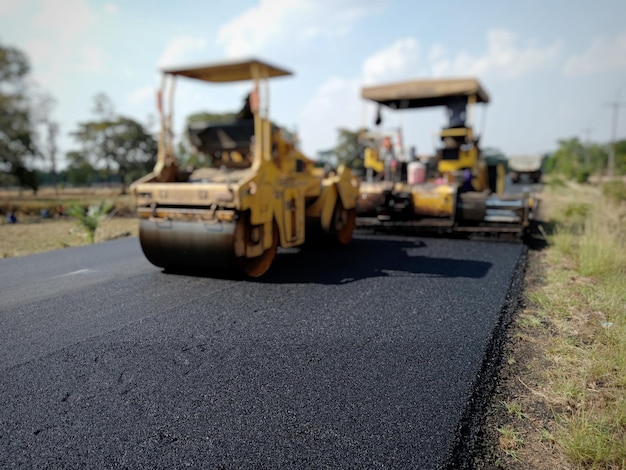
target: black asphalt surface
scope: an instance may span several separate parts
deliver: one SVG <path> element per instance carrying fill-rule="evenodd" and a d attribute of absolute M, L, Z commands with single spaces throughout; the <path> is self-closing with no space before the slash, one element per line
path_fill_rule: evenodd
<path fill-rule="evenodd" d="M 136 238 L 0 261 L 0 468 L 369 468 L 428 469 L 457 467 L 468 428 L 468 413 L 475 405 L 477 387 L 486 380 L 484 367 L 511 297 L 510 288 L 526 255 L 522 244 L 379 235 L 360 233 L 348 248 L 281 251 L 267 276 L 257 281 L 165 273 L 145 261 Z"/>

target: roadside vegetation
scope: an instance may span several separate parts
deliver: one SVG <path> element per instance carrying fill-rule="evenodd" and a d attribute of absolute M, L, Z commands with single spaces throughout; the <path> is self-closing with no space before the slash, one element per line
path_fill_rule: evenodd
<path fill-rule="evenodd" d="M 120 188 L 90 188 L 55 190 L 43 187 L 36 196 L 29 192 L 21 193 L 17 190 L 8 190 L 0 191 L 0 213 L 4 216 L 0 222 L 0 258 L 12 257 L 82 245 L 124 237 L 138 235 L 138 223 L 133 213 L 131 197 L 126 194 L 120 194 Z M 15 223 L 9 223 L 7 213 L 15 216 Z M 75 211 L 78 217 L 70 215 Z"/>
<path fill-rule="evenodd" d="M 70 206 L 67 210 L 67 214 L 73 217 L 78 221 L 78 225 L 84 230 L 88 240 L 90 243 L 94 243 L 96 231 L 101 222 L 105 219 L 112 208 L 112 203 L 106 201 L 102 201 L 98 204 L 89 205 L 86 209 L 78 204 Z"/>
<path fill-rule="evenodd" d="M 556 176 L 548 180 L 541 198 L 543 227 L 548 244 L 544 250 L 532 252 L 527 276 L 524 308 L 514 320 L 505 357 L 500 386 L 492 403 L 492 409 L 487 419 L 493 454 L 483 468 L 526 469 L 626 469 L 626 184 L 621 181 L 594 185 L 577 183 Z"/>

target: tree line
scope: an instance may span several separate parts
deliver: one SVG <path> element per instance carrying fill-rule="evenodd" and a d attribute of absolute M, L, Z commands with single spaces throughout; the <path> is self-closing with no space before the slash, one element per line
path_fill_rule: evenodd
<path fill-rule="evenodd" d="M 25 53 L 16 48 L 0 44 L 0 184 L 5 185 L 16 185 L 36 191 L 42 183 L 55 185 L 63 183 L 79 186 L 99 182 L 118 182 L 125 186 L 152 169 L 157 151 L 157 141 L 144 125 L 134 119 L 116 113 L 110 100 L 103 92 L 95 96 L 92 113 L 93 119 L 78 123 L 76 129 L 70 132 L 77 148 L 66 153 L 67 167 L 58 171 L 58 140 L 59 126 L 52 118 L 54 100 L 50 95 L 35 88 L 29 81 L 30 63 Z"/>
<path fill-rule="evenodd" d="M 25 53 L 14 47 L 0 44 L 0 185 L 16 185 L 36 191 L 41 184 L 52 185 L 65 184 L 80 186 L 101 183 L 118 182 L 125 186 L 153 169 L 157 151 L 157 142 L 146 126 L 134 119 L 117 113 L 110 99 L 103 92 L 94 97 L 92 119 L 79 123 L 71 133 L 77 148 L 65 153 L 67 166 L 61 170 L 57 169 L 59 125 L 51 118 L 55 103 L 52 97 L 29 83 L 30 63 Z M 609 157 L 609 146 L 592 143 L 583 143 L 577 137 L 559 141 L 557 150 L 546 156 L 544 170 L 584 181 L 591 175 L 606 173 Z M 363 168 L 362 147 L 359 141 L 360 132 L 343 128 L 338 130 L 337 144 L 332 148 L 318 153 L 319 164 L 329 161 L 346 164 L 357 171 Z M 626 175 L 626 139 L 614 144 L 614 175 Z M 178 143 L 178 152 L 183 164 L 203 164 L 202 157 L 193 153 L 184 139 Z M 198 113 L 188 117 L 186 122 L 204 121 L 217 122 L 232 117 L 235 113 Z"/>
<path fill-rule="evenodd" d="M 626 140 L 621 140 L 612 144 L 604 145 L 593 143 L 584 143 L 579 139 L 574 137 L 569 139 L 559 140 L 557 150 L 547 156 L 544 166 L 545 172 L 559 174 L 569 179 L 574 179 L 580 182 L 586 182 L 591 175 L 604 175 L 612 173 L 616 175 L 626 175 Z M 610 145 L 614 145 L 615 160 L 612 169 L 609 157 L 611 150 Z"/>

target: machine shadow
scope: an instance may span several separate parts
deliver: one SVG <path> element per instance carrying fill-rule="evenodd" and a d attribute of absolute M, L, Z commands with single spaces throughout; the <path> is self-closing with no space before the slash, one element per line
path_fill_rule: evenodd
<path fill-rule="evenodd" d="M 491 263 L 473 260 L 431 257 L 420 253 L 428 247 L 423 241 L 415 239 L 396 240 L 372 238 L 359 238 L 353 240 L 351 244 L 343 247 L 337 246 L 320 247 L 316 246 L 306 246 L 298 250 L 280 250 L 270 270 L 255 282 L 276 284 L 309 283 L 339 285 L 379 277 L 448 277 L 483 278 L 491 267 Z"/>
<path fill-rule="evenodd" d="M 294 249 L 280 249 L 269 271 L 260 278 L 252 279 L 246 277 L 235 264 L 230 268 L 216 270 L 196 269 L 181 269 L 169 268 L 161 271 L 166 274 L 239 281 L 245 281 L 272 284 L 310 283 L 315 284 L 338 285 L 379 277 L 416 277 L 483 278 L 491 267 L 491 263 L 476 260 L 432 257 L 421 253 L 427 248 L 428 238 L 417 239 L 412 237 L 404 237 L 399 240 L 372 237 L 356 238 L 347 246 L 340 246 L 336 244 L 310 244 Z"/>

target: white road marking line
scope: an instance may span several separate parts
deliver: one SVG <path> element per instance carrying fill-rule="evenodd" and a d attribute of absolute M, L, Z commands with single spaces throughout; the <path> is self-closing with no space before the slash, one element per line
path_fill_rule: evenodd
<path fill-rule="evenodd" d="M 76 275 L 90 273 L 88 272 L 93 272 L 95 271 L 90 269 L 84 268 L 86 269 L 82 269 L 74 271 L 58 276 L 56 277 L 63 277 Z"/>

